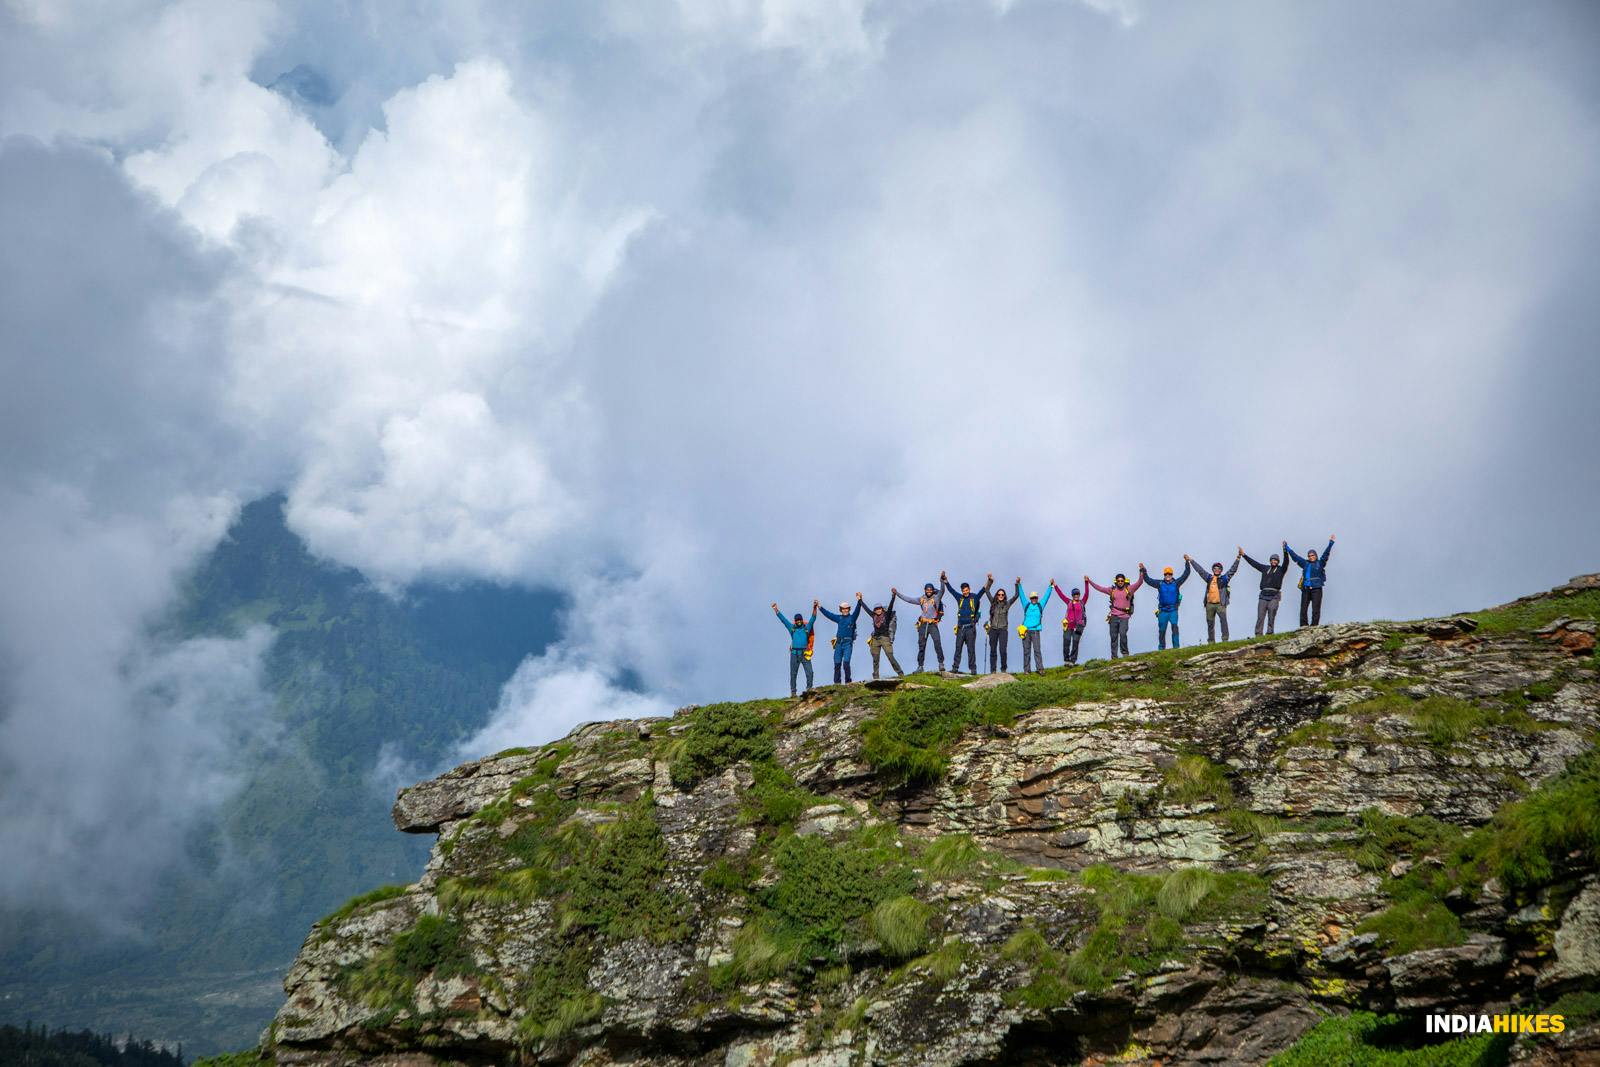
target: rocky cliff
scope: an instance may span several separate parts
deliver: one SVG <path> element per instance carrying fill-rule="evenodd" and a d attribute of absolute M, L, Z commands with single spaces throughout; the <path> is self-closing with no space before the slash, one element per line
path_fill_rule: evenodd
<path fill-rule="evenodd" d="M 1593 1014 L 1600 989 L 1600 660 L 1595 651 L 1600 575 L 1481 614 L 1406 623 L 1347 624 L 1049 672 L 1044 678 L 916 676 L 904 682 L 822 688 L 807 698 L 685 708 L 670 718 L 586 724 L 559 742 L 482 759 L 400 793 L 393 814 L 401 831 L 439 835 L 421 880 L 360 897 L 313 928 L 286 980 L 287 996 L 260 1054 L 283 1065 L 535 1063 L 689 1065 L 1259 1063 L 1293 1046 L 1322 1020 L 1363 1012 L 1565 1010 L 1565 1034 L 1498 1040 L 1497 1053 L 1530 1062 L 1586 1062 L 1600 1050 Z"/>

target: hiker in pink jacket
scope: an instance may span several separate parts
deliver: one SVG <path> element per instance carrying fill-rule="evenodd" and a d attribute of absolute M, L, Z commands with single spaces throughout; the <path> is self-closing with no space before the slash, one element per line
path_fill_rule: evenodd
<path fill-rule="evenodd" d="M 1051 585 L 1066 604 L 1066 611 L 1063 623 L 1063 660 L 1065 665 L 1077 665 L 1081 638 L 1086 625 L 1086 610 L 1087 598 L 1078 587 L 1072 589 L 1069 596 L 1052 580 Z"/>
<path fill-rule="evenodd" d="M 1110 631 L 1112 660 L 1118 658 L 1119 645 L 1122 656 L 1128 655 L 1128 627 L 1133 610 L 1134 594 L 1143 583 L 1143 575 L 1130 585 L 1124 573 L 1118 573 L 1111 588 L 1101 586 L 1084 576 L 1085 585 L 1106 594 L 1110 600 L 1110 611 L 1107 617 Z"/>

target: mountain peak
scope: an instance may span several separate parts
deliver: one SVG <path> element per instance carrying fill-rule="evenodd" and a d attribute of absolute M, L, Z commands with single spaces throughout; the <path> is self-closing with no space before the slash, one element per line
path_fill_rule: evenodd
<path fill-rule="evenodd" d="M 1600 575 L 1482 613 L 1406 623 L 1352 623 L 1050 671 L 1042 678 L 917 675 L 895 684 L 826 686 L 803 698 L 684 708 L 670 718 L 585 724 L 558 742 L 476 761 L 400 793 L 393 812 L 401 830 L 439 834 L 422 879 L 356 900 L 314 928 L 286 980 L 287 1001 L 267 1035 L 264 1055 L 284 1064 L 537 1062 L 760 1065 L 1264 1062 L 1322 1024 L 1371 1034 L 1365 1013 L 1548 1005 L 1600 981 L 1600 844 L 1591 814 L 1600 808 L 1600 672 L 1594 651 Z M 1561 1038 L 1518 1038 L 1525 1051 L 1580 1056 L 1600 1045 L 1600 1031 L 1575 1019 Z"/>

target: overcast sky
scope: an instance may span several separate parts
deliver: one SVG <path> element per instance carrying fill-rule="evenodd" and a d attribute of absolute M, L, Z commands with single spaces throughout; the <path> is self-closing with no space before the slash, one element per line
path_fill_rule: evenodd
<path fill-rule="evenodd" d="M 1484 606 L 1599 568 L 1595 403 L 1600 394 L 1600 6 L 1590 3 L 1163 3 L 1146 0 L 720 0 L 464 3 L 0 0 L 0 584 L 0 850 L 28 849 L 38 863 L 0 866 L 0 899 L 103 889 L 109 862 L 159 865 L 166 842 L 230 788 L 229 753 L 265 727 L 257 670 L 271 632 L 181 647 L 151 645 L 145 628 L 243 500 L 283 489 L 291 524 L 322 557 L 356 567 L 399 597 L 415 579 L 485 579 L 565 590 L 575 605 L 562 646 L 524 664 L 470 754 L 549 739 L 581 720 L 782 691 L 787 641 L 768 610 L 916 586 L 938 574 L 1065 583 L 1179 561 L 1320 546 L 1337 532 L 1325 618 L 1406 617 Z M 1255 581 L 1246 573 L 1234 629 L 1248 628 Z M 1151 647 L 1154 620 L 1140 618 L 1132 641 Z"/>

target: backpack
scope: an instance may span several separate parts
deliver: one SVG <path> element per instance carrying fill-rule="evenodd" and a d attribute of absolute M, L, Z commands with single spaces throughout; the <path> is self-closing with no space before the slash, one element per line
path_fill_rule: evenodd
<path fill-rule="evenodd" d="M 804 653 L 804 658 L 808 660 L 812 659 L 814 650 L 814 627 L 808 629 L 807 638 L 807 642 Z"/>

